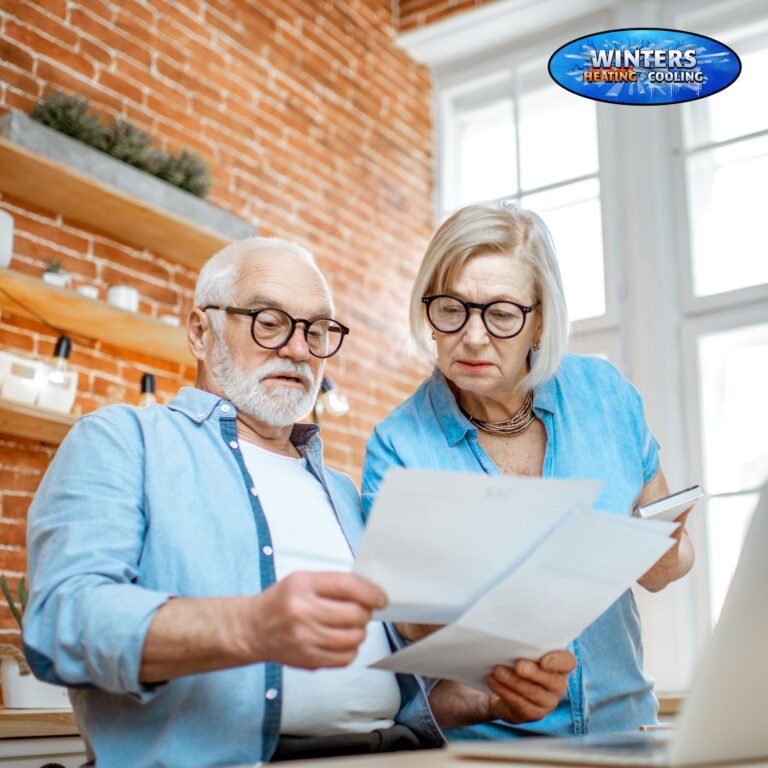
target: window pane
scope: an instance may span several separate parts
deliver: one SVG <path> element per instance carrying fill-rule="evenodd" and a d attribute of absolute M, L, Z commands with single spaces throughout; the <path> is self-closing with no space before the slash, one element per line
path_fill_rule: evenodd
<path fill-rule="evenodd" d="M 456 207 L 476 202 L 512 195 L 517 192 L 517 180 L 514 114 L 514 107 L 511 99 L 501 99 L 482 107 L 462 112 L 457 117 L 458 145 L 459 149 L 458 170 L 459 182 L 457 186 L 459 198 L 456 202 Z"/>
<path fill-rule="evenodd" d="M 768 476 L 768 400 L 766 396 L 766 372 L 768 368 L 768 323 L 760 324 L 702 336 L 698 341 L 699 375 L 701 394 L 701 412 L 706 491 L 712 494 L 754 489 L 763 483 Z"/>
<path fill-rule="evenodd" d="M 738 496 L 710 499 L 708 503 L 708 513 L 707 518 L 710 596 L 710 603 L 713 622 L 718 618 L 737 564 L 751 517 L 759 498 L 759 494 L 745 494 Z"/>
<path fill-rule="evenodd" d="M 553 238 L 563 281 L 570 320 L 599 316 L 606 314 L 601 212 L 598 179 L 591 179 L 586 181 L 562 186 L 555 189 L 523 197 L 521 205 L 539 214 L 547 225 Z"/>
<path fill-rule="evenodd" d="M 598 172 L 596 106 L 591 100 L 577 98 L 555 85 L 546 77 L 547 82 L 535 90 L 523 91 L 519 99 L 519 114 L 521 185 L 523 190 L 530 190 L 561 181 Z M 523 72 L 519 81 L 525 86 L 526 76 Z"/>
<path fill-rule="evenodd" d="M 760 193 L 768 176 L 768 135 L 718 148 L 693 154 L 687 160 L 687 177 L 693 284 L 695 295 L 708 295 L 768 282 L 768 241 L 764 238 L 766 207 L 766 196 Z"/>
<path fill-rule="evenodd" d="M 691 147 L 713 142 L 717 142 L 745 135 L 768 128 L 768 99 L 755 97 L 765 90 L 765 73 L 768 69 L 768 43 L 764 43 L 762 49 L 744 52 L 736 40 L 731 45 L 738 51 L 742 62 L 742 73 L 733 85 L 712 97 L 683 105 L 684 122 L 687 147 Z"/>

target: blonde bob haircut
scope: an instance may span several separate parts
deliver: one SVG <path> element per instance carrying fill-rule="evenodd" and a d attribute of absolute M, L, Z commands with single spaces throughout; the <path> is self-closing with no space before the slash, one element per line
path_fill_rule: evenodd
<path fill-rule="evenodd" d="M 551 236 L 542 219 L 531 211 L 504 202 L 500 203 L 470 205 L 459 210 L 442 223 L 431 239 L 415 280 L 410 301 L 410 327 L 413 342 L 419 354 L 433 364 L 436 360 L 436 349 L 422 300 L 423 296 L 450 292 L 466 262 L 474 256 L 489 254 L 505 254 L 511 259 L 521 259 L 530 266 L 534 278 L 533 295 L 520 298 L 531 303 L 540 302 L 542 329 L 539 350 L 531 353 L 531 370 L 520 384 L 520 390 L 526 393 L 554 375 L 564 354 L 568 333 L 567 311 L 560 273 Z"/>

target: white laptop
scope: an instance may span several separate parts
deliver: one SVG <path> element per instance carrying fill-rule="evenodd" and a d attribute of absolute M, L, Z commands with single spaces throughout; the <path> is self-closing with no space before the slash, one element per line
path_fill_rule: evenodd
<path fill-rule="evenodd" d="M 768 762 L 768 719 L 766 694 L 768 690 L 768 484 L 764 487 L 747 534 L 740 560 L 718 622 L 704 657 L 698 668 L 694 685 L 673 730 L 640 731 L 561 738 L 539 737 L 486 742 L 454 742 L 448 748 L 461 757 L 510 762 L 647 766 L 678 766 L 760 760 Z"/>

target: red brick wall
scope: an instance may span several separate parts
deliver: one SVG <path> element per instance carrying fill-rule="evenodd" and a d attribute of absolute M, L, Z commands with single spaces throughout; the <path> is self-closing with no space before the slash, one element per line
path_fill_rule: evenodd
<path fill-rule="evenodd" d="M 373 425 L 414 389 L 424 372 L 403 357 L 408 295 L 415 269 L 431 229 L 431 166 L 430 75 L 395 46 L 390 0 L 356 0 L 334 3 L 317 0 L 146 0 L 41 0 L 0 3 L 0 109 L 30 110 L 38 98 L 55 89 L 82 94 L 104 115 L 123 115 L 158 136 L 165 148 L 191 147 L 212 165 L 214 183 L 210 201 L 260 225 L 260 233 L 295 239 L 312 249 L 333 286 L 339 318 L 353 329 L 340 356 L 329 363 L 328 372 L 352 402 L 349 416 L 323 419 L 328 460 L 358 478 L 365 442 Z M 126 247 L 26 201 L 1 196 L 0 206 L 13 214 L 17 226 L 13 269 L 37 275 L 47 259 L 58 258 L 77 280 L 98 285 L 102 296 L 110 283 L 134 284 L 143 297 L 140 311 L 153 315 L 172 312 L 184 318 L 191 305 L 195 274 L 159 255 Z M 194 370 L 77 338 L 72 359 L 81 376 L 78 404 L 84 413 L 111 402 L 136 402 L 140 375 L 129 363 L 158 374 L 161 402 L 192 379 Z M 0 571 L 18 575 L 25 570 L 24 532 L 27 507 L 54 450 L 46 445 L 0 436 Z M 51 354 L 54 337 L 44 326 L 3 312 L 0 321 L 0 347 L 39 358 Z M 0 632 L 13 632 L 10 614 L 0 607 Z"/>
<path fill-rule="evenodd" d="M 454 15 L 495 1 L 496 0 L 399 0 L 399 19 L 398 27 L 400 32 L 408 31 L 426 26 Z"/>

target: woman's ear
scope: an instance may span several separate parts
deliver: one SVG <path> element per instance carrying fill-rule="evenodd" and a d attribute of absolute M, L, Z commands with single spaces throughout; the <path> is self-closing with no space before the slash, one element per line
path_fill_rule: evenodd
<path fill-rule="evenodd" d="M 540 310 L 537 314 L 536 331 L 534 337 L 534 343 L 538 346 L 540 346 L 543 333 L 543 321 L 542 316 Z"/>

